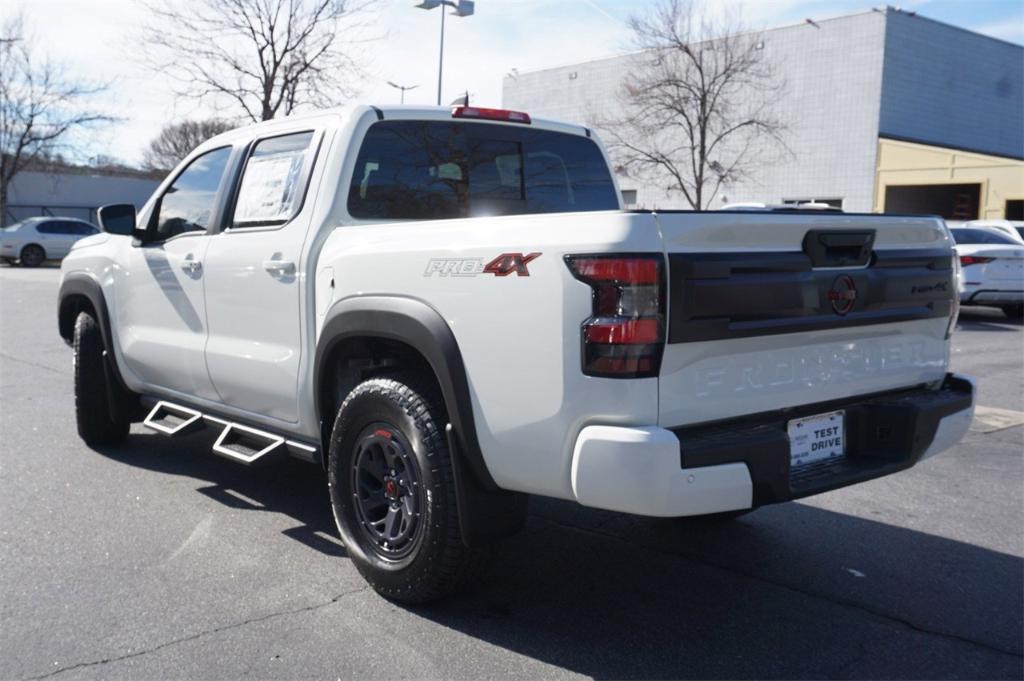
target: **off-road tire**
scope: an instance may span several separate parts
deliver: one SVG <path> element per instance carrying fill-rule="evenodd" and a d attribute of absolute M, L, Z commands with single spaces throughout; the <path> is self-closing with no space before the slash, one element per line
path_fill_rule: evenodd
<path fill-rule="evenodd" d="M 75 409 L 78 434 L 87 445 L 113 444 L 123 441 L 127 436 L 130 424 L 128 411 L 123 395 L 123 390 L 118 384 L 108 385 L 112 378 L 107 367 L 103 339 L 97 321 L 88 312 L 80 312 L 75 322 L 73 341 L 74 351 L 74 377 Z"/>
<path fill-rule="evenodd" d="M 19 256 L 20 264 L 24 267 L 34 268 L 42 264 L 46 259 L 45 251 L 42 247 L 35 244 L 29 244 L 22 249 Z"/>
<path fill-rule="evenodd" d="M 451 461 L 444 430 L 447 419 L 442 400 L 431 383 L 416 376 L 399 376 L 391 378 L 372 378 L 358 385 L 342 402 L 333 428 L 328 461 L 328 480 L 333 513 L 348 554 L 358 571 L 377 592 L 388 599 L 409 604 L 422 603 L 443 598 L 479 576 L 486 567 L 491 553 L 490 547 L 468 549 L 462 541 Z M 364 487 L 357 491 L 358 452 L 370 438 L 393 428 L 388 440 L 409 448 L 401 450 L 412 462 L 418 476 L 417 537 L 409 542 L 408 554 L 394 559 L 385 555 L 387 548 L 376 538 L 356 492 L 366 492 Z"/>

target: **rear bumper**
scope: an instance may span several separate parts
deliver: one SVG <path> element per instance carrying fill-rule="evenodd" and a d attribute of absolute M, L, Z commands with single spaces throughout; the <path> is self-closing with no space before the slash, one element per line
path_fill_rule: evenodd
<path fill-rule="evenodd" d="M 976 291 L 966 291 L 961 294 L 961 300 L 962 304 L 971 305 L 995 305 L 1018 304 L 1024 303 L 1024 291 L 1020 290 L 978 290 Z"/>
<path fill-rule="evenodd" d="M 917 389 L 878 396 L 809 406 L 704 426 L 684 428 L 590 426 L 582 430 L 574 450 L 571 480 L 576 500 L 588 506 L 650 516 L 691 516 L 737 510 L 800 498 L 904 470 L 956 444 L 966 432 L 973 418 L 975 391 L 973 380 L 950 373 L 939 390 Z M 791 419 L 838 409 L 846 411 L 846 457 L 791 473 L 787 422 Z"/>

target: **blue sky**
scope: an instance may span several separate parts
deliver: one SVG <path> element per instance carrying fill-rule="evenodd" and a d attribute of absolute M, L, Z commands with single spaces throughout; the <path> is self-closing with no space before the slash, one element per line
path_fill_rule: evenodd
<path fill-rule="evenodd" d="M 469 18 L 448 17 L 446 37 L 444 103 L 468 88 L 478 105 L 500 106 L 502 77 L 511 70 L 528 71 L 620 54 L 631 49 L 626 19 L 652 5 L 656 0 L 476 0 L 477 14 Z M 170 120 L 209 115 L 209 106 L 175 99 L 161 76 L 147 72 L 137 61 L 136 27 L 146 20 L 145 9 L 135 0 L 33 0 L 22 3 L 40 49 L 66 64 L 71 71 L 113 83 L 104 103 L 124 119 L 88 138 L 85 154 L 106 153 L 130 162 L 138 162 L 145 144 Z M 364 50 L 366 72 L 359 100 L 371 103 L 397 103 L 399 93 L 385 84 L 388 80 L 419 87 L 406 95 L 406 103 L 434 104 L 436 93 L 439 10 L 423 11 L 414 7 L 418 0 L 379 0 L 375 30 L 383 37 Z M 906 11 L 1024 45 L 1024 0 L 905 0 L 897 4 Z M 846 0 L 706 0 L 712 11 L 737 11 L 748 27 L 758 29 L 866 11 L 882 2 Z M 19 8 L 18 0 L 0 3 L 0 18 Z"/>

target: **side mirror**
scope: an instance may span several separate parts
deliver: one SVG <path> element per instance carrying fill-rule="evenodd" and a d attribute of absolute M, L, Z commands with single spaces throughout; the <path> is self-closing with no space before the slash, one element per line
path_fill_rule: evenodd
<path fill-rule="evenodd" d="M 136 211 L 134 206 L 130 204 L 110 204 L 98 209 L 98 221 L 102 229 L 107 233 L 131 236 L 136 235 Z"/>

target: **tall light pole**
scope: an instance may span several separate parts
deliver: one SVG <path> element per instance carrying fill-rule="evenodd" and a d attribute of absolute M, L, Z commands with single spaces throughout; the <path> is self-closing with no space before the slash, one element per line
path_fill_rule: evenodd
<path fill-rule="evenodd" d="M 472 0 L 424 0 L 415 7 L 427 10 L 441 7 L 441 32 L 439 56 L 438 86 L 437 97 L 437 105 L 441 105 L 441 97 L 443 66 L 444 34 L 445 16 L 443 6 L 448 6 L 454 8 L 453 15 L 461 17 L 465 17 L 473 15 L 475 2 Z"/>
<path fill-rule="evenodd" d="M 406 86 L 400 85 L 390 81 L 386 81 L 388 85 L 401 91 L 400 103 L 404 105 L 404 95 L 407 90 L 417 89 L 418 85 Z"/>

